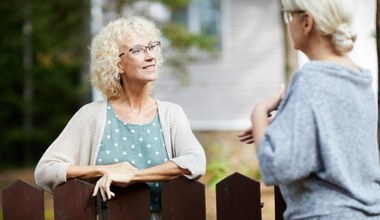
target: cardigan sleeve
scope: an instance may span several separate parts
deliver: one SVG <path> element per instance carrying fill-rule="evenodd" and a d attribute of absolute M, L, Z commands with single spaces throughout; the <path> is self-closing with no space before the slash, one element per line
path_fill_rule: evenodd
<path fill-rule="evenodd" d="M 66 182 L 67 170 L 70 165 L 90 165 L 93 154 L 94 146 L 99 140 L 99 128 L 98 122 L 100 119 L 96 117 L 95 112 L 97 112 L 98 108 L 94 108 L 93 105 L 86 105 L 77 112 L 74 115 L 60 134 L 52 144 L 47 149 L 39 161 L 35 169 L 35 180 L 37 185 L 46 191 L 50 192 L 58 185 Z"/>
<path fill-rule="evenodd" d="M 179 105 L 173 104 L 169 112 L 169 121 L 170 125 L 171 141 L 173 147 L 174 153 L 174 157 L 170 160 L 172 161 L 182 168 L 190 170 L 191 174 L 189 175 L 185 175 L 187 178 L 192 179 L 198 178 L 206 173 L 206 158 L 205 153 L 203 148 L 195 136 L 192 131 L 187 117 L 183 109 Z"/>

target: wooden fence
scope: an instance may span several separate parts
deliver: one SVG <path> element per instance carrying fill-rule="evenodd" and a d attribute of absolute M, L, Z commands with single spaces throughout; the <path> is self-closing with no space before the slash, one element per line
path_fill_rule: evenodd
<path fill-rule="evenodd" d="M 260 199 L 260 183 L 245 176 L 238 173 L 234 173 L 216 184 L 216 208 L 217 220 L 228 220 L 243 219 L 262 220 L 261 209 L 264 205 Z M 162 220 L 206 220 L 206 208 L 205 187 L 201 182 L 190 180 L 184 177 L 180 177 L 164 184 L 162 188 Z M 92 194 L 95 185 L 77 179 L 73 179 L 55 188 L 53 192 L 54 216 L 55 220 L 92 220 L 99 219 L 99 206 Z M 6 188 L 2 192 L 3 219 L 6 220 L 44 220 L 44 191 L 22 180 L 18 180 Z M 117 196 L 106 202 L 107 210 L 108 220 L 150 220 L 150 201 L 149 187 L 144 183 L 137 183 L 124 188 L 120 188 L 116 187 L 113 189 Z M 282 214 L 286 206 L 276 186 L 275 189 L 275 220 L 283 220 Z"/>

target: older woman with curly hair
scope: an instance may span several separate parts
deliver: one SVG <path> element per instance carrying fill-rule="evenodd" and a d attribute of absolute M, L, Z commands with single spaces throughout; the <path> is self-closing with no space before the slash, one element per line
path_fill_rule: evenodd
<path fill-rule="evenodd" d="M 49 147 L 40 160 L 35 170 L 35 177 L 37 185 L 48 191 L 72 178 L 87 180 L 98 179 L 95 186 L 94 195 L 99 192 L 104 201 L 110 199 L 116 195 L 110 190 L 110 185 L 125 186 L 138 182 L 148 182 L 151 192 L 151 210 L 157 218 L 160 208 L 160 182 L 167 181 L 182 175 L 191 179 L 198 178 L 205 173 L 206 160 L 204 150 L 192 132 L 187 118 L 182 108 L 178 105 L 168 102 L 160 101 L 150 96 L 150 86 L 157 78 L 157 71 L 162 62 L 160 37 L 160 33 L 155 24 L 143 18 L 137 17 L 125 18 L 121 17 L 111 22 L 101 30 L 99 34 L 94 38 L 91 47 L 91 66 L 90 71 L 92 82 L 103 94 L 107 99 L 86 104 L 75 114 L 58 137 Z"/>

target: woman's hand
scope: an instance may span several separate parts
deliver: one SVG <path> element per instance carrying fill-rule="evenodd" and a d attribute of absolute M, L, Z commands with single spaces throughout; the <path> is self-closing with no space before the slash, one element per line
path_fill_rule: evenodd
<path fill-rule="evenodd" d="M 247 144 L 251 144 L 254 143 L 254 137 L 252 131 L 252 127 L 250 127 L 241 132 L 237 135 L 239 139 L 240 142 L 243 142 Z"/>
<path fill-rule="evenodd" d="M 274 111 L 276 111 L 280 103 L 284 96 L 285 90 L 285 85 L 283 84 L 282 83 L 278 91 L 274 96 L 267 99 L 259 103 L 256 107 L 257 108 L 262 108 L 266 109 L 267 114 L 266 115 L 271 118 L 273 110 Z M 252 114 L 254 112 L 253 110 Z"/>
<path fill-rule="evenodd" d="M 110 164 L 105 166 L 103 170 L 103 174 L 111 173 L 114 172 L 118 172 L 126 170 L 138 170 L 135 167 L 128 162 L 119 162 L 121 163 Z"/>
<path fill-rule="evenodd" d="M 255 139 L 253 134 L 252 127 L 249 127 L 243 131 L 239 133 L 238 132 L 237 138 L 238 136 L 239 141 L 247 144 L 251 144 L 255 143 Z M 275 114 L 276 113 L 272 111 L 268 116 L 269 124 L 273 119 Z"/>
<path fill-rule="evenodd" d="M 274 117 L 275 113 L 274 111 L 276 111 L 284 95 L 285 89 L 284 83 L 283 85 L 282 83 L 278 92 L 275 96 L 263 101 L 263 102 L 259 103 L 255 109 L 253 111 L 251 116 L 251 118 L 254 113 L 256 109 L 257 108 L 261 108 L 262 106 L 265 110 L 268 121 L 270 123 Z M 239 141 L 244 143 L 249 144 L 255 143 L 255 139 L 253 133 L 252 127 L 249 127 L 243 131 L 238 134 Z"/>
<path fill-rule="evenodd" d="M 103 201 L 109 200 L 110 199 L 116 195 L 110 190 L 111 183 L 112 184 L 118 186 L 124 187 L 129 185 L 134 178 L 135 176 L 135 172 L 138 170 L 128 162 L 120 162 L 122 163 L 118 163 L 105 166 L 104 173 L 103 175 L 97 182 L 94 189 L 93 196 L 97 195 L 98 191 L 100 191 Z"/>
<path fill-rule="evenodd" d="M 273 111 L 277 110 L 278 107 L 284 95 L 285 91 L 285 85 L 281 84 L 280 88 L 276 95 L 272 97 L 265 100 L 257 105 L 254 109 L 251 114 L 252 130 L 252 140 L 254 136 L 254 140 L 259 144 L 261 140 L 264 135 L 266 129 L 269 125 L 271 122 L 272 116 Z M 257 146 L 256 144 L 257 148 L 258 150 L 258 144 Z"/>

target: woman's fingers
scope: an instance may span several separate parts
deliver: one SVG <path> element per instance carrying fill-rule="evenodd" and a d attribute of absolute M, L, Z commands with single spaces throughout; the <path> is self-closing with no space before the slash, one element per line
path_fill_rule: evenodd
<path fill-rule="evenodd" d="M 94 189 L 93 196 L 96 196 L 99 191 L 100 191 L 101 196 L 103 201 L 109 200 L 110 199 L 116 195 L 110 190 L 110 185 L 112 184 L 112 180 L 106 176 L 102 176 L 97 182 Z"/>
<path fill-rule="evenodd" d="M 113 197 L 111 196 L 112 192 L 110 190 L 110 186 L 112 182 L 108 177 L 104 183 L 103 188 L 103 189 L 105 192 L 107 196 L 107 199 L 111 199 Z"/>
<path fill-rule="evenodd" d="M 280 86 L 279 93 L 281 99 L 284 98 L 286 88 L 284 83 L 283 82 Z"/>
<path fill-rule="evenodd" d="M 106 195 L 103 189 L 100 189 L 101 196 L 103 201 L 106 201 L 107 199 Z"/>
<path fill-rule="evenodd" d="M 103 200 L 104 201 L 108 200 L 115 196 L 115 195 L 111 190 L 110 188 L 112 184 L 116 185 L 117 186 L 127 186 L 133 178 L 137 169 L 126 162 L 124 162 L 108 166 L 111 168 L 107 170 L 107 171 L 97 182 L 94 189 L 93 196 L 97 195 L 99 191 Z"/>
<path fill-rule="evenodd" d="M 271 112 L 277 110 L 277 109 L 283 98 L 285 94 L 285 85 L 282 83 L 277 93 L 273 96 L 267 99 L 260 103 L 260 105 L 264 105 L 267 111 L 268 117 L 271 117 Z"/>
<path fill-rule="evenodd" d="M 250 144 L 254 143 L 254 139 L 252 131 L 252 127 L 248 128 L 241 132 L 237 135 L 239 139 L 240 142 L 244 142 L 248 144 Z"/>
<path fill-rule="evenodd" d="M 247 129 L 239 133 L 237 136 L 242 138 L 248 136 L 252 136 L 253 134 L 252 133 L 252 129 L 250 128 Z"/>
<path fill-rule="evenodd" d="M 110 190 L 109 188 L 107 191 L 108 200 L 109 200 L 113 197 L 116 195 L 111 191 Z"/>
<path fill-rule="evenodd" d="M 254 139 L 247 141 L 244 143 L 249 144 L 253 144 L 254 143 Z"/>
<path fill-rule="evenodd" d="M 285 93 L 285 90 L 286 88 L 284 83 L 283 82 L 280 86 L 277 97 L 277 101 L 276 108 L 272 110 L 278 109 L 277 108 L 281 101 L 284 97 Z"/>
<path fill-rule="evenodd" d="M 254 141 L 254 140 L 253 136 L 247 136 L 243 137 L 240 137 L 239 140 L 241 142 L 249 142 Z"/>
<path fill-rule="evenodd" d="M 99 190 L 99 186 L 98 182 L 97 182 L 94 188 L 94 192 L 93 192 L 92 196 L 96 196 Z"/>
<path fill-rule="evenodd" d="M 103 201 L 106 201 L 107 199 L 107 198 L 104 188 L 104 182 L 106 178 L 104 175 L 103 177 L 102 177 L 98 180 L 97 185 L 98 187 Z"/>

